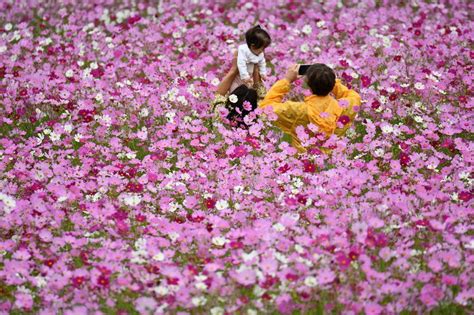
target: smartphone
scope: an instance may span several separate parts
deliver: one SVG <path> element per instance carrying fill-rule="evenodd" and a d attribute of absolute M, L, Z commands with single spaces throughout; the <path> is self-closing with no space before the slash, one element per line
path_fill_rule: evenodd
<path fill-rule="evenodd" d="M 312 65 L 308 64 L 301 64 L 299 67 L 298 74 L 301 75 L 305 75 L 310 66 Z"/>

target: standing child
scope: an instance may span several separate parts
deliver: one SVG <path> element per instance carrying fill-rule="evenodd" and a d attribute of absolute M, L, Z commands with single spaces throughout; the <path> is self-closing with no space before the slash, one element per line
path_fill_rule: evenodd
<path fill-rule="evenodd" d="M 239 72 L 239 76 L 236 77 L 232 84 L 230 91 L 245 83 L 250 88 L 253 84 L 252 74 L 254 70 L 254 66 L 258 64 L 260 77 L 264 80 L 266 79 L 266 63 L 264 54 L 264 50 L 270 45 L 271 41 L 269 34 L 258 25 L 248 30 L 245 34 L 246 44 L 243 44 L 238 47 L 238 51 L 237 64 Z"/>

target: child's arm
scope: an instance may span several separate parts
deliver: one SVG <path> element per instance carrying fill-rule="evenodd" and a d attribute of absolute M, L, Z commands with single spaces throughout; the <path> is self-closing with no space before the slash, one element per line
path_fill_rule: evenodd
<path fill-rule="evenodd" d="M 237 65 L 240 74 L 240 78 L 243 80 L 248 80 L 250 79 L 250 75 L 247 70 L 247 58 L 245 50 L 245 47 L 241 46 L 240 46 L 238 50 Z"/>

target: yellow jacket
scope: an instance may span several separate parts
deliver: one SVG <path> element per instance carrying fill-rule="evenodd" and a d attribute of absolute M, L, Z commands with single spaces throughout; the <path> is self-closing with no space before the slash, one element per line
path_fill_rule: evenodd
<path fill-rule="evenodd" d="M 325 96 L 312 95 L 305 97 L 304 102 L 298 102 L 290 101 L 282 102 L 284 95 L 290 91 L 290 81 L 283 79 L 278 81 L 273 85 L 264 98 L 259 104 L 259 108 L 264 108 L 270 105 L 278 118 L 274 123 L 283 131 L 292 136 L 292 146 L 296 148 L 300 152 L 306 152 L 306 150 L 301 144 L 296 133 L 296 127 L 301 125 L 305 127 L 310 123 L 318 126 L 320 131 L 324 132 L 328 136 L 334 133 L 339 136 L 343 135 L 352 123 L 356 115 L 354 110 L 354 106 L 360 106 L 361 98 L 357 92 L 350 90 L 337 79 L 333 91 L 334 97 L 329 95 Z M 349 121 L 341 128 L 337 128 L 337 121 L 341 117 Z M 346 107 L 341 107 L 338 101 L 346 100 Z"/>

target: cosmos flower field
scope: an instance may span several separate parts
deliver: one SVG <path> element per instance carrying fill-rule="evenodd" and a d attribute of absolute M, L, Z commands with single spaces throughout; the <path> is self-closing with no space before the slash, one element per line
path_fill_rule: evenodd
<path fill-rule="evenodd" d="M 474 24 L 468 15 L 474 8 L 469 1 L 179 1 L 115 1 L 111 0 L 67 1 L 1 0 L 0 9 L 0 314 L 468 314 L 474 312 L 473 93 Z M 286 136 L 271 123 L 276 118 L 268 109 L 247 131 L 212 121 L 209 105 L 219 82 L 231 65 L 232 52 L 242 42 L 245 31 L 258 23 L 272 36 L 272 45 L 265 51 L 269 73 L 266 88 L 282 77 L 290 64 L 319 62 L 331 65 L 344 84 L 358 92 L 363 100 L 354 123 L 343 137 L 331 136 L 326 142 L 315 138 L 303 127 L 298 128 L 299 137 L 310 150 L 301 156 L 289 144 Z M 308 91 L 299 79 L 289 98 L 296 99 Z M 330 154 L 322 154 L 315 146 L 332 149 Z"/>

